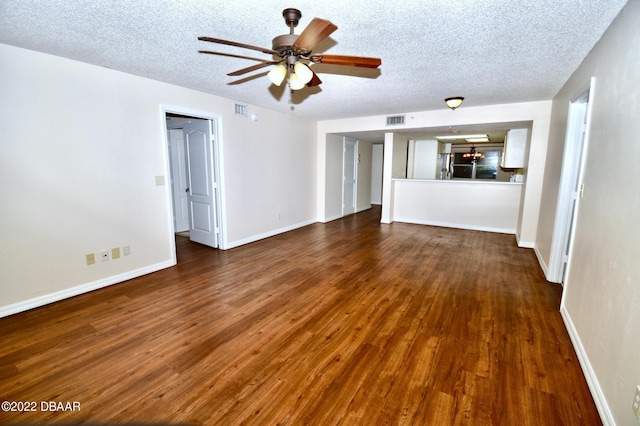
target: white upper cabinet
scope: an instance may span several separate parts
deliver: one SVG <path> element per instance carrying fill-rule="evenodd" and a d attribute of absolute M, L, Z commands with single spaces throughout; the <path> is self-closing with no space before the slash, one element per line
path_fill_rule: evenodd
<path fill-rule="evenodd" d="M 512 129 L 507 132 L 505 139 L 503 152 L 501 162 L 501 167 L 510 169 L 523 168 L 524 166 L 528 129 Z"/>

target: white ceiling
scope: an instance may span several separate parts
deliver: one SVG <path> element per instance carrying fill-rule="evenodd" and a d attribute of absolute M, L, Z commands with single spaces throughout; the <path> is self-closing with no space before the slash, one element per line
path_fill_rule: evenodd
<path fill-rule="evenodd" d="M 626 0 L 407 0 L 402 1 L 330 0 L 263 0 L 259 1 L 161 0 L 1 0 L 0 5 L 0 42 L 110 68 L 218 95 L 237 101 L 320 120 L 373 115 L 384 115 L 444 108 L 443 99 L 450 96 L 465 96 L 464 107 L 551 99 L 575 70 L 625 4 Z M 269 55 L 251 50 L 199 41 L 197 36 L 209 36 L 270 48 L 272 37 L 289 33 L 281 13 L 287 7 L 301 9 L 302 18 L 295 34 L 300 33 L 313 17 L 325 18 L 338 26 L 338 30 L 316 48 L 315 52 L 348 55 L 380 57 L 383 63 L 379 71 L 341 66 L 313 65 L 323 82 L 317 89 L 306 88 L 293 94 L 282 87 L 273 86 L 265 75 L 269 68 L 257 72 L 255 78 L 228 77 L 226 73 L 255 64 L 252 60 L 201 54 L 198 50 L 212 50 L 262 59 L 272 59 Z"/>

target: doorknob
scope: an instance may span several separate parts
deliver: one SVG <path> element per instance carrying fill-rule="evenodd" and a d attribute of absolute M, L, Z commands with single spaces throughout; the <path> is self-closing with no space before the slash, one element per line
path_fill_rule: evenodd
<path fill-rule="evenodd" d="M 190 188 L 186 188 L 185 191 L 185 192 L 189 192 Z"/>

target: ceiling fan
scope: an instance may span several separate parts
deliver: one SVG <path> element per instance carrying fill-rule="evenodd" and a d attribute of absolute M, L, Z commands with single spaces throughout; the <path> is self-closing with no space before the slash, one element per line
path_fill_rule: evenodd
<path fill-rule="evenodd" d="M 297 25 L 302 15 L 298 9 L 287 8 L 282 13 L 286 23 L 290 30 L 289 34 L 279 35 L 272 39 L 272 49 L 205 36 L 198 37 L 198 40 L 234 46 L 258 51 L 276 56 L 279 59 L 265 60 L 260 60 L 243 56 L 205 50 L 198 51 L 202 53 L 251 59 L 260 61 L 260 63 L 226 74 L 230 76 L 239 76 L 268 66 L 276 65 L 267 75 L 273 83 L 280 86 L 289 73 L 289 85 L 291 90 L 299 90 L 306 86 L 310 87 L 319 85 L 323 82 L 310 67 L 311 64 L 325 64 L 373 68 L 378 68 L 381 64 L 381 59 L 368 57 L 322 54 L 312 52 L 315 47 L 338 28 L 330 21 L 318 18 L 313 19 L 300 35 L 294 34 L 294 29 Z"/>

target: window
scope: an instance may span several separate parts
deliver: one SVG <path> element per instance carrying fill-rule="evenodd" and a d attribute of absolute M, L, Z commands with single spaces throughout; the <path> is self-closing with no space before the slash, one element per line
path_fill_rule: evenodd
<path fill-rule="evenodd" d="M 503 149 L 499 147 L 494 146 L 481 149 L 479 147 L 477 152 L 481 152 L 485 156 L 477 160 L 468 157 L 464 157 L 465 153 L 469 152 L 470 147 L 454 147 L 451 158 L 452 178 L 457 179 L 496 180 L 498 175 L 500 156 Z"/>

